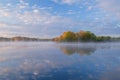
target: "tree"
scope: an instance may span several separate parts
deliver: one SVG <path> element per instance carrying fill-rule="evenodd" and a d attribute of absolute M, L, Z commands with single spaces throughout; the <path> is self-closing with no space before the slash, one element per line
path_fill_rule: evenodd
<path fill-rule="evenodd" d="M 111 41 L 111 37 L 107 36 L 97 36 L 93 33 L 89 31 L 82 31 L 75 33 L 71 31 L 66 31 L 68 32 L 64 32 L 61 36 L 54 39 L 56 41 L 64 41 L 68 42 L 75 41 L 80 41 L 84 42 L 91 41 Z"/>
<path fill-rule="evenodd" d="M 79 41 L 94 41 L 96 37 L 96 35 L 95 34 L 90 32 L 91 31 L 81 31 L 77 33 L 76 34 Z"/>
<path fill-rule="evenodd" d="M 74 41 L 78 38 L 76 38 L 76 34 L 74 32 L 68 31 L 66 32 L 64 32 L 60 37 L 60 41 Z"/>
<path fill-rule="evenodd" d="M 110 41 L 111 39 L 111 37 L 109 36 L 97 36 L 96 39 L 96 41 Z"/>

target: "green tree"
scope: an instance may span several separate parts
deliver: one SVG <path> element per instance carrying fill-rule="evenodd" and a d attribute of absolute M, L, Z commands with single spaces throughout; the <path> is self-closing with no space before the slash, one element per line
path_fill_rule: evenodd
<path fill-rule="evenodd" d="M 90 32 L 91 31 L 81 31 L 77 33 L 76 34 L 79 41 L 94 41 L 96 39 L 96 35 L 95 34 Z"/>
<path fill-rule="evenodd" d="M 89 31 L 82 31 L 75 33 L 71 31 L 66 31 L 68 32 L 64 32 L 60 37 L 54 38 L 55 41 L 64 41 L 68 42 L 75 41 L 80 41 L 84 42 L 91 41 L 110 41 L 111 39 L 111 37 L 107 36 L 97 36 L 93 33 Z"/>
<path fill-rule="evenodd" d="M 111 39 L 111 37 L 109 36 L 97 36 L 96 39 L 96 41 L 110 41 Z"/>
<path fill-rule="evenodd" d="M 60 37 L 60 41 L 74 41 L 78 38 L 76 38 L 76 34 L 74 32 L 68 31 L 66 32 L 64 32 Z"/>

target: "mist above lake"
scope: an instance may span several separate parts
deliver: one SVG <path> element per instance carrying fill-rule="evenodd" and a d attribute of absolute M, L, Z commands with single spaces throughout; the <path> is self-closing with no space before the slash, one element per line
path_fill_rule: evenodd
<path fill-rule="evenodd" d="M 120 43 L 116 42 L 117 43 L 65 43 L 45 42 L 1 42 L 0 45 L 0 79 L 5 80 L 52 80 L 111 80 L 116 79 L 114 80 L 119 80 L 120 78 L 118 74 L 120 73 L 120 53 L 119 55 L 120 49 Z"/>

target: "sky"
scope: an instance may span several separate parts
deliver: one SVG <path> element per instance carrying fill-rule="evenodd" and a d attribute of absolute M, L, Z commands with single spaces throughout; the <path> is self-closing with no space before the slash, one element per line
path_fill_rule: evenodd
<path fill-rule="evenodd" d="M 0 36 L 3 37 L 23 36 L 30 37 L 50 38 L 52 38 L 58 36 L 64 32 L 67 31 L 72 31 L 77 32 L 81 30 L 90 31 L 96 34 L 97 35 L 103 35 L 116 36 L 120 36 L 120 0 L 0 0 Z"/>

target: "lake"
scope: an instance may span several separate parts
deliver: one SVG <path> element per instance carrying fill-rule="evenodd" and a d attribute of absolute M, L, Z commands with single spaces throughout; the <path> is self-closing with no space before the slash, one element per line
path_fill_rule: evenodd
<path fill-rule="evenodd" d="M 46 42 L 1 42 L 0 45 L 0 80 L 120 80 L 120 44 L 119 42 L 109 43 L 64 43 Z"/>

